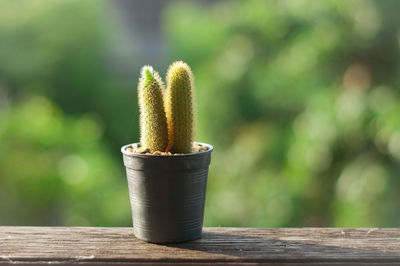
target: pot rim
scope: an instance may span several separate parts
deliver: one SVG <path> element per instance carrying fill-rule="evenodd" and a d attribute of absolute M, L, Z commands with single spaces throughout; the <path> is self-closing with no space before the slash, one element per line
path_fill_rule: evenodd
<path fill-rule="evenodd" d="M 212 145 L 206 143 L 200 142 L 194 142 L 196 143 L 207 147 L 208 149 L 204 151 L 200 152 L 193 153 L 187 154 L 173 154 L 169 155 L 155 154 L 140 154 L 134 153 L 127 151 L 127 148 L 133 145 L 141 144 L 138 141 L 137 143 L 133 143 L 125 145 L 121 147 L 121 151 L 124 155 L 134 157 L 140 157 L 144 158 L 153 157 L 163 157 L 167 158 L 176 157 L 188 157 L 199 156 L 199 155 L 212 152 L 214 148 Z"/>

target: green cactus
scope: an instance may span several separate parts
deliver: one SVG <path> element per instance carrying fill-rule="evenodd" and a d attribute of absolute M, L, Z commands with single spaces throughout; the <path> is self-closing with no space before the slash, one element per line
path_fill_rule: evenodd
<path fill-rule="evenodd" d="M 169 142 L 167 150 L 176 153 L 189 153 L 193 152 L 193 144 L 195 131 L 194 118 L 194 106 L 193 77 L 192 72 L 189 66 L 185 63 L 181 61 L 177 61 L 170 66 L 167 72 L 167 88 L 164 101 L 165 101 L 165 108 L 168 126 L 168 136 Z"/>
<path fill-rule="evenodd" d="M 138 97 L 140 112 L 140 132 L 141 134 L 140 139 L 142 151 L 147 149 L 152 153 L 156 151 L 166 151 L 168 144 L 168 130 L 166 116 L 164 108 L 163 95 L 164 85 L 158 73 L 150 66 L 144 66 L 141 71 L 141 75 L 138 86 Z"/>

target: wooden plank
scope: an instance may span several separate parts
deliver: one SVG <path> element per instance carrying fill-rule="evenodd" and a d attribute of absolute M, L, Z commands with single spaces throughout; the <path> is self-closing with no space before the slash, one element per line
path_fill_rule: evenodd
<path fill-rule="evenodd" d="M 269 229 L 247 228 L 205 228 L 202 239 L 182 244 L 160 245 L 147 243 L 134 238 L 132 228 L 67 227 L 0 227 L 0 264 L 12 263 L 17 264 L 43 264 L 54 263 L 67 265 L 72 264 L 107 264 L 162 263 L 177 264 L 182 263 L 205 264 L 209 263 L 250 264 L 256 263 L 273 264 L 308 265 L 336 265 L 342 263 L 348 265 L 368 264 L 383 265 L 400 265 L 400 229 L 378 228 L 349 229 L 331 228 L 289 228 Z"/>

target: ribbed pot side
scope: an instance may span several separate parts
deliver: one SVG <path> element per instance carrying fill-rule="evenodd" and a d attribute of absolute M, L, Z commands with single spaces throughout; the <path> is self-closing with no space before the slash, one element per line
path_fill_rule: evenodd
<path fill-rule="evenodd" d="M 201 237 L 203 221 L 206 192 L 208 169 L 211 159 L 212 146 L 204 143 L 198 143 L 207 147 L 207 151 L 192 154 L 178 155 L 156 155 L 136 154 L 125 150 L 132 145 L 123 146 L 121 150 L 126 168 L 133 222 L 134 233 L 137 238 L 154 243 L 175 243 L 193 240 Z"/>

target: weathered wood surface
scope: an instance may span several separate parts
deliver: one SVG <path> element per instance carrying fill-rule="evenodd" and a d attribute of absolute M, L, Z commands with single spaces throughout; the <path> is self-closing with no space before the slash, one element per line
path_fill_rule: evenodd
<path fill-rule="evenodd" d="M 159 264 L 163 263 L 176 264 L 182 263 L 189 264 L 216 264 L 220 263 L 257 264 L 322 265 L 337 264 L 353 265 L 364 264 L 387 265 L 400 265 L 400 229 L 375 229 L 301 228 L 263 229 L 249 228 L 204 228 L 203 239 L 181 244 L 160 245 L 147 243 L 134 238 L 132 228 L 59 227 L 0 227 L 0 264 L 42 264 L 55 263 L 59 265 L 70 264 L 135 264 L 152 263 Z"/>

